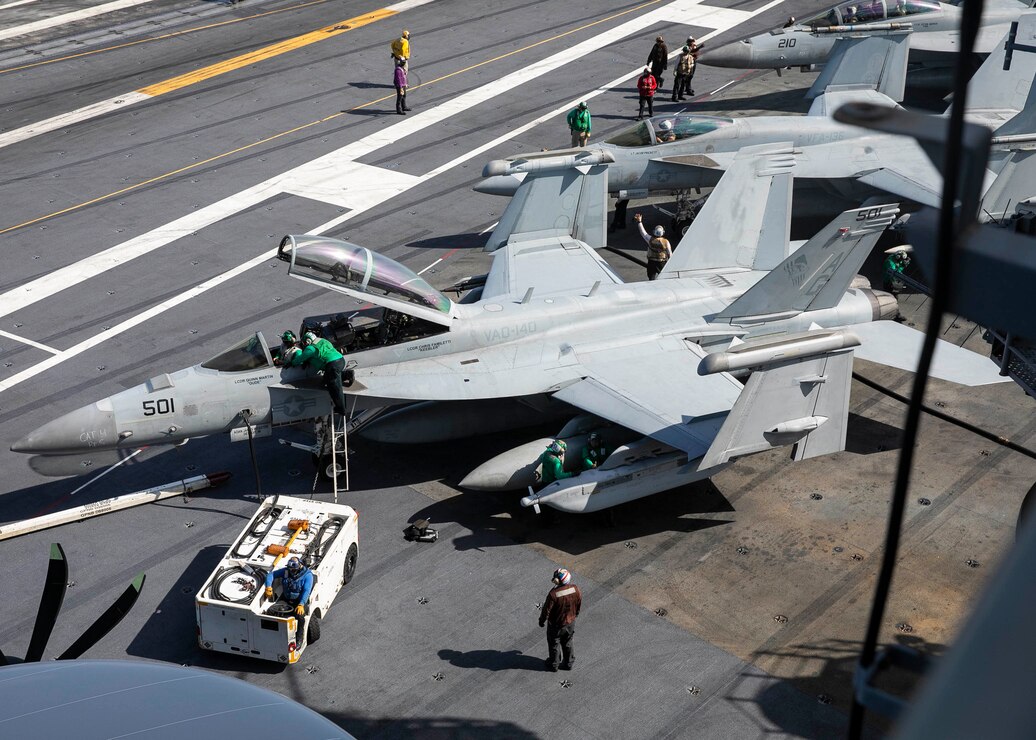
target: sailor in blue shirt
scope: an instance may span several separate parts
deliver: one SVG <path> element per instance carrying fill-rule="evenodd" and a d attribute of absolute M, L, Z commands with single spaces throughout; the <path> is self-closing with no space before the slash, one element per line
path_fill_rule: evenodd
<path fill-rule="evenodd" d="M 305 615 L 306 605 L 313 587 L 313 573 L 296 557 L 292 557 L 288 562 L 286 567 L 272 571 L 267 574 L 265 584 L 265 594 L 268 600 L 273 600 L 274 594 L 272 586 L 275 579 L 281 578 L 281 598 L 290 605 L 295 607 L 295 613 L 300 616 Z"/>

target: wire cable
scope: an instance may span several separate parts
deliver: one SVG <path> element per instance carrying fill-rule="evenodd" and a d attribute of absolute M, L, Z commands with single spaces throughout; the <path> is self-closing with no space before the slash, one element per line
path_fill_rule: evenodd
<path fill-rule="evenodd" d="M 883 559 L 876 584 L 873 602 L 857 671 L 869 669 L 875 661 L 878 641 L 888 599 L 900 541 L 900 537 L 922 408 L 922 403 L 942 319 L 951 291 L 954 260 L 954 239 L 957 214 L 954 206 L 959 187 L 959 168 L 963 145 L 962 139 L 970 59 L 980 25 L 984 1 L 969 1 L 963 6 L 960 31 L 960 44 L 956 62 L 953 97 L 948 125 L 948 135 L 943 168 L 943 187 L 939 217 L 930 312 L 921 353 L 915 375 L 904 427 L 904 436 L 890 508 Z M 854 691 L 848 735 L 851 740 L 859 740 L 863 729 L 864 710 Z"/>

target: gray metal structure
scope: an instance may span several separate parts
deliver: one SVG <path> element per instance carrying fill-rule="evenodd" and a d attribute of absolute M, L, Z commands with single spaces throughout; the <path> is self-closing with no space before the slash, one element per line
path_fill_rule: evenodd
<path fill-rule="evenodd" d="M 865 37 L 905 34 L 905 45 L 909 50 L 911 85 L 948 87 L 954 57 L 958 50 L 961 8 L 956 5 L 928 0 L 849 0 L 820 13 L 798 20 L 792 25 L 714 47 L 706 47 L 698 60 L 702 64 L 715 67 L 745 69 L 778 69 L 797 66 L 807 69 L 815 65 L 836 64 L 846 45 Z M 987 54 L 992 52 L 1006 33 L 1008 24 L 1030 6 L 1014 0 L 986 3 L 983 14 L 983 27 L 976 44 L 976 53 Z"/>
<path fill-rule="evenodd" d="M 863 102 L 896 108 L 892 98 L 866 86 L 834 84 L 814 100 L 807 116 L 797 119 L 790 127 L 787 116 L 722 117 L 685 113 L 661 115 L 639 122 L 627 130 L 581 149 L 526 154 L 488 163 L 476 191 L 504 195 L 514 194 L 523 177 L 533 172 L 580 167 L 607 167 L 607 192 L 622 200 L 713 186 L 743 147 L 788 140 L 796 152 L 796 214 L 829 213 L 889 193 L 925 205 L 937 205 L 942 179 L 939 170 L 915 139 L 870 131 L 833 120 L 832 113 L 846 102 Z M 1018 162 L 1029 160 L 1028 147 L 1036 134 L 1036 108 L 1029 103 L 1036 70 L 1036 55 L 1016 54 L 1007 66 L 1003 44 L 991 53 L 975 75 L 968 101 L 969 120 L 987 125 L 998 134 L 998 147 L 984 174 L 984 191 L 989 193 L 985 216 L 990 219 L 1001 217 L 1010 206 L 1036 193 L 1036 176 Z M 1020 44 L 1036 37 L 1036 12 L 1021 13 L 1017 37 Z M 506 243 L 511 225 L 505 216 L 486 246 L 491 249 Z M 894 57 L 898 42 L 894 39 L 865 39 L 880 45 Z M 872 46 L 865 43 L 847 50 L 852 56 L 870 54 Z M 672 123 L 672 141 L 665 141 L 661 123 Z M 881 76 L 886 77 L 893 71 L 885 67 Z"/>
<path fill-rule="evenodd" d="M 741 150 L 656 282 L 624 283 L 592 247 L 572 233 L 603 231 L 604 168 L 541 173 L 525 180 L 515 201 L 530 218 L 513 218 L 508 246 L 497 253 L 476 301 L 456 304 L 405 267 L 364 247 L 322 237 L 287 237 L 280 250 L 292 276 L 383 308 L 402 328 L 382 345 L 349 352 L 347 396 L 354 409 L 420 401 L 475 403 L 505 398 L 523 399 L 533 406 L 568 405 L 651 439 L 622 447 L 598 470 L 550 485 L 522 502 L 577 512 L 594 511 L 711 476 L 737 457 L 791 444 L 798 460 L 844 449 L 853 346 L 865 358 L 909 369 L 919 334 L 894 322 L 898 305 L 890 293 L 850 285 L 880 235 L 899 212 L 894 204 L 847 210 L 802 246 L 789 242 L 793 157 L 790 147 L 778 143 Z M 151 381 L 52 421 L 14 444 L 14 451 L 43 454 L 174 442 L 252 421 L 278 423 L 294 393 L 320 407 L 295 368 L 277 372 L 260 333 L 224 354 L 235 359 L 220 371 L 219 359 Z M 993 368 L 971 353 L 946 344 L 940 377 L 977 384 L 1000 380 Z M 437 416 L 440 439 L 483 430 L 483 423 L 447 413 Z M 207 398 L 225 412 L 187 416 L 187 408 L 204 409 Z M 418 407 L 416 415 L 397 415 L 392 423 L 410 426 L 427 410 Z M 746 384 L 735 378 L 755 370 Z"/>

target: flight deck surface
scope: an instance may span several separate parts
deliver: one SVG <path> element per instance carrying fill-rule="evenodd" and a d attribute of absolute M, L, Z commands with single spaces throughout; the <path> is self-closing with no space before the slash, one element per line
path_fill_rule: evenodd
<path fill-rule="evenodd" d="M 244 2 L 233 5 L 158 0 L 18 36 L 5 30 L 54 15 L 33 3 L 0 13 L 0 154 L 3 158 L 0 296 L 0 520 L 21 519 L 204 473 L 233 472 L 231 482 L 186 501 L 176 498 L 0 543 L 6 569 L 0 645 L 8 656 L 24 653 L 51 540 L 64 543 L 72 580 L 46 658 L 66 647 L 141 570 L 149 575 L 136 609 L 85 657 L 150 659 L 204 667 L 280 692 L 320 712 L 357 737 L 686 737 L 836 736 L 845 732 L 851 681 L 877 574 L 904 408 L 854 382 L 846 452 L 793 464 L 784 450 L 743 459 L 710 481 L 652 496 L 595 516 L 537 515 L 519 506 L 520 493 L 462 493 L 456 483 L 484 460 L 555 428 L 485 436 L 469 441 L 401 448 L 351 439 L 350 490 L 340 500 L 359 511 L 362 548 L 357 571 L 300 664 L 286 668 L 202 652 L 195 643 L 194 595 L 257 505 L 248 445 L 207 438 L 130 463 L 71 496 L 89 478 L 43 478 L 7 445 L 50 419 L 154 376 L 200 362 L 257 329 L 272 337 L 309 315 L 345 311 L 343 297 L 291 279 L 272 253 L 284 234 L 320 231 L 396 258 L 438 289 L 489 268 L 480 248 L 506 200 L 470 191 L 488 160 L 569 145 L 564 111 L 585 95 L 594 117 L 593 140 L 617 132 L 637 114 L 636 75 L 658 33 L 676 50 L 685 37 L 723 28 L 715 42 L 746 36 L 825 6 L 815 2 L 765 2 L 516 3 L 491 15 L 475 0 L 400 3 L 400 13 L 371 18 L 376 2 Z M 923 422 L 898 571 L 881 638 L 943 653 L 1012 538 L 1019 503 L 1036 476 L 1036 463 L 941 422 Z M 731 115 L 804 111 L 811 74 L 746 72 L 701 67 L 691 102 L 656 99 L 656 110 Z M 1029 447 L 1036 443 L 1032 402 L 1013 383 L 970 389 L 933 380 L 926 402 Z M 576 668 L 569 674 L 542 671 L 546 640 L 535 622 L 554 567 L 570 568 L 586 599 L 576 632 Z M 264 494 L 309 495 L 315 474 L 307 454 L 266 438 L 255 441 Z M 410 115 L 395 115 L 387 44 L 405 27 L 412 32 Z M 941 337 L 987 354 L 979 328 L 955 318 Z M 911 374 L 859 362 L 858 373 L 907 394 Z M 435 544 L 405 542 L 401 529 L 417 518 L 430 518 L 441 536 Z M 644 279 L 643 267 L 607 251 L 608 262 L 628 281 Z M 643 259 L 632 221 L 610 244 Z M 923 327 L 924 296 L 903 299 L 906 320 Z M 653 205 L 633 203 L 649 224 L 669 222 Z M 698 5 L 717 9 L 709 18 L 689 14 Z M 68 13 L 95 5 L 75 0 Z M 306 442 L 302 429 L 284 435 Z"/>

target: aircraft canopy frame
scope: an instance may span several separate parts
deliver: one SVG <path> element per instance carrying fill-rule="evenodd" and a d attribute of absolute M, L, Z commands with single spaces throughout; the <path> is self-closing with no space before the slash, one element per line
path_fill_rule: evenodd
<path fill-rule="evenodd" d="M 329 237 L 304 235 L 300 236 L 289 235 L 283 239 L 278 250 L 278 258 L 290 262 L 289 275 L 372 303 L 444 325 L 449 325 L 454 312 L 454 304 L 449 298 L 407 267 L 388 257 L 361 246 Z"/>
<path fill-rule="evenodd" d="M 655 116 L 639 122 L 633 126 L 621 131 L 605 141 L 606 144 L 624 148 L 635 148 L 658 145 L 687 140 L 723 127 L 733 125 L 734 121 L 730 118 L 706 115 L 681 113 L 677 114 Z M 663 131 L 662 124 L 667 121 L 671 124 L 671 128 Z"/>

